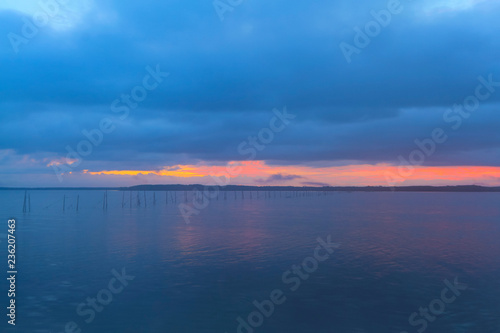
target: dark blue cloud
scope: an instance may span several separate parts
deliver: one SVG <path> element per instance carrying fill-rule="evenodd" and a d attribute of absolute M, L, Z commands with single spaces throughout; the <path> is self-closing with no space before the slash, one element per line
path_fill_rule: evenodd
<path fill-rule="evenodd" d="M 255 181 L 258 183 L 268 184 L 281 183 L 292 180 L 299 179 L 303 178 L 303 176 L 297 175 L 288 175 L 278 174 L 274 174 L 265 179 L 259 179 Z"/>
<path fill-rule="evenodd" d="M 339 47 L 340 42 L 353 43 L 355 26 L 363 27 L 371 18 L 370 11 L 385 9 L 386 1 L 334 1 L 312 2 L 284 1 L 242 3 L 220 21 L 211 3 L 179 1 L 123 1 L 93 2 L 91 7 L 71 29 L 61 30 L 46 26 L 15 54 L 6 36 L 11 32 L 20 33 L 24 18 L 31 18 L 28 14 L 0 8 L 0 89 L 0 149 L 13 149 L 18 154 L 38 154 L 64 157 L 66 145 L 75 146 L 84 138 L 81 131 L 96 128 L 102 118 L 109 117 L 115 120 L 116 129 L 86 158 L 82 168 L 153 167 L 204 160 L 213 163 L 244 159 L 237 151 L 238 144 L 268 126 L 272 109 L 286 106 L 297 117 L 285 131 L 276 134 L 274 140 L 256 157 L 276 164 L 285 163 L 316 165 L 358 163 L 395 163 L 399 155 L 409 154 L 415 145 L 413 140 L 425 138 L 435 127 L 446 127 L 449 138 L 425 164 L 432 165 L 498 165 L 500 142 L 498 134 L 500 93 L 493 94 L 459 130 L 451 130 L 442 117 L 447 108 L 474 93 L 478 76 L 491 74 L 500 82 L 500 44 L 498 15 L 500 3 L 483 2 L 473 7 L 448 11 L 431 11 L 432 1 L 404 2 L 404 10 L 348 64 Z M 123 121 L 110 111 L 112 102 L 142 82 L 147 67 L 157 64 L 171 75 Z"/>

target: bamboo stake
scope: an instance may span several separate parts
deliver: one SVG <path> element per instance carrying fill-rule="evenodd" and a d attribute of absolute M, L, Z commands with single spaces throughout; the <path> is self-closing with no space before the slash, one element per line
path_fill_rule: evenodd
<path fill-rule="evenodd" d="M 26 211 L 26 201 L 27 191 L 25 191 L 23 205 L 23 213 L 27 212 Z"/>

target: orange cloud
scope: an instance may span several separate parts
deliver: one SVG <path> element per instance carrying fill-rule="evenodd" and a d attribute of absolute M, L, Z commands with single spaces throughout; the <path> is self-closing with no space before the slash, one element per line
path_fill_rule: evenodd
<path fill-rule="evenodd" d="M 196 172 L 196 168 L 189 166 L 179 166 L 179 169 L 174 170 L 170 170 L 166 169 L 157 171 L 153 170 L 115 170 L 105 171 L 91 172 L 85 169 L 83 173 L 87 173 L 91 175 L 118 175 L 127 176 L 146 175 L 169 176 L 185 178 L 190 177 L 203 177 L 206 175 Z"/>
<path fill-rule="evenodd" d="M 197 165 L 177 165 L 158 170 L 108 170 L 91 172 L 84 169 L 84 173 L 91 175 L 124 176 L 136 176 L 140 175 L 154 177 L 160 182 L 162 177 L 170 176 L 169 182 L 179 177 L 188 181 L 193 178 L 192 182 L 213 183 L 212 176 L 225 176 L 232 179 L 230 184 L 260 185 L 262 181 L 276 174 L 299 176 L 284 182 L 272 183 L 278 185 L 302 185 L 306 183 L 325 183 L 335 186 L 389 186 L 386 177 L 388 173 L 395 176 L 394 185 L 416 185 L 471 184 L 500 185 L 500 167 L 466 166 L 434 167 L 414 167 L 409 173 L 407 167 L 398 167 L 385 164 L 371 165 L 354 165 L 317 168 L 308 166 L 295 165 L 291 166 L 271 166 L 262 161 L 246 161 L 244 162 L 231 162 L 223 166 L 217 166 L 201 164 Z"/>

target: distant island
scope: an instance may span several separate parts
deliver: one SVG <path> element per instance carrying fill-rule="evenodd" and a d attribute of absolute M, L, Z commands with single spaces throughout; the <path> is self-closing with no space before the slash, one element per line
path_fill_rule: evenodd
<path fill-rule="evenodd" d="M 305 186 L 301 187 L 293 186 L 255 186 L 233 185 L 222 186 L 194 184 L 190 185 L 184 185 L 176 184 L 174 185 L 139 185 L 127 187 L 49 187 L 27 188 L 0 187 L 0 190 L 104 190 L 127 191 L 191 191 L 217 187 L 221 191 L 327 191 L 350 192 L 500 192 L 500 187 L 489 187 L 474 185 L 440 186 L 399 186 L 395 187 L 381 186 L 325 186 L 321 187 Z"/>

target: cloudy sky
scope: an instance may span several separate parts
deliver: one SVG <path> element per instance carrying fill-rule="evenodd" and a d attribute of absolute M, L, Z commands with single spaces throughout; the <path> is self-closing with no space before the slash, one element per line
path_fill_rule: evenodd
<path fill-rule="evenodd" d="M 500 2 L 484 0 L 350 1 L 166 0 L 162 1 L 4 0 L 0 5 L 0 186 L 113 186 L 143 184 L 214 183 L 216 175 L 233 184 L 276 185 L 375 185 L 464 184 L 500 185 Z"/>

